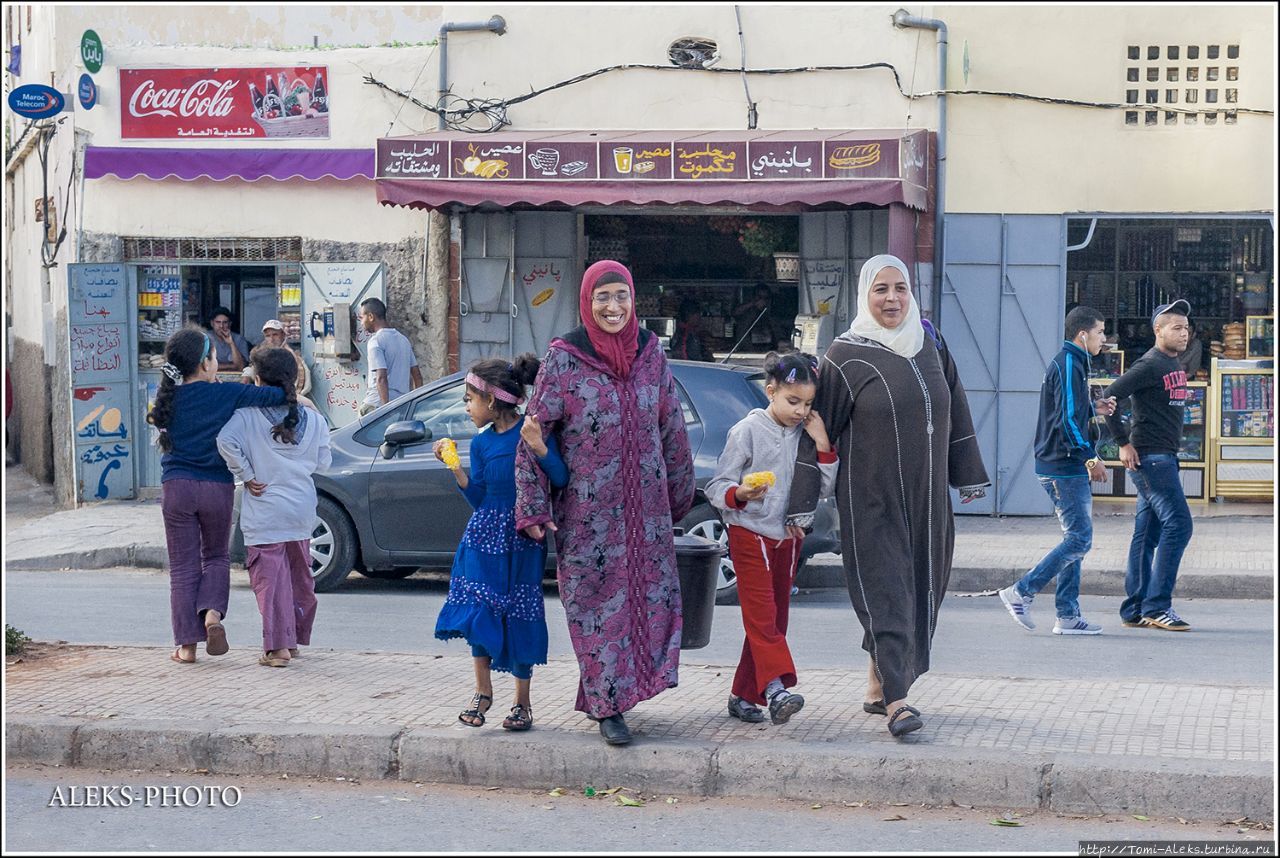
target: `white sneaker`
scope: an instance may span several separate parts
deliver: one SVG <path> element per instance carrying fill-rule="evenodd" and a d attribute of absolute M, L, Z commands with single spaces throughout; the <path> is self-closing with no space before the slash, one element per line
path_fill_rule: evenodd
<path fill-rule="evenodd" d="M 1029 610 L 1032 603 L 1032 597 L 1025 597 L 1018 593 L 1014 584 L 1007 588 L 999 590 L 998 594 L 1002 602 L 1016 623 L 1026 630 L 1030 631 L 1035 629 L 1035 624 L 1029 616 Z"/>
<path fill-rule="evenodd" d="M 1100 626 L 1087 622 L 1082 616 L 1068 619 L 1058 618 L 1053 629 L 1053 634 L 1062 635 L 1095 635 L 1100 634 L 1102 630 Z"/>

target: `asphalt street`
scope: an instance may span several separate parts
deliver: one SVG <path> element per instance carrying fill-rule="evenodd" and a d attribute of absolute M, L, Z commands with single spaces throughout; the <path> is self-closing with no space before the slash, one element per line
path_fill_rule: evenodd
<path fill-rule="evenodd" d="M 1122 628 L 1114 613 L 1119 600 L 1112 597 L 1082 597 L 1083 614 L 1104 626 L 1104 634 L 1092 638 L 1051 635 L 1054 615 L 1052 593 L 1044 593 L 1032 611 L 1039 628 L 1031 634 L 1015 626 L 995 597 L 948 596 L 941 613 L 933 650 L 933 670 L 945 673 L 1018 677 L 1104 680 L 1125 678 L 1263 686 L 1273 683 L 1274 605 L 1270 601 L 1176 600 L 1176 607 L 1196 628 L 1188 634 Z M 5 578 L 6 621 L 38 640 L 61 640 L 78 644 L 170 645 L 168 577 L 157 571 L 117 570 L 7 572 Z M 433 639 L 434 622 L 446 594 L 446 584 L 419 576 L 399 581 L 377 581 L 353 574 L 342 590 L 321 595 L 314 645 L 348 651 L 389 651 L 460 655 L 463 645 Z M 861 629 L 843 590 L 804 591 L 794 598 L 788 637 L 798 666 L 865 670 Z M 742 645 L 741 617 L 737 606 L 716 607 L 711 645 L 681 653 L 685 664 L 735 665 Z M 233 647 L 256 647 L 261 631 L 258 610 L 245 572 L 233 571 L 228 629 Z M 550 588 L 545 599 L 552 658 L 572 658 L 563 609 Z"/>
<path fill-rule="evenodd" d="M 7 769 L 5 852 L 150 851 L 154 850 L 279 851 L 583 852 L 636 851 L 731 852 L 938 852 L 963 842 L 965 850 L 975 854 L 1048 852 L 1075 853 L 1080 840 L 1248 840 L 1260 844 L 1274 840 L 1274 833 L 1214 821 L 1182 824 L 1175 818 L 1136 818 L 1132 816 L 1073 817 L 1044 813 L 889 805 L 847 806 L 780 800 L 755 800 L 643 794 L 630 791 L 590 798 L 576 791 L 553 797 L 554 783 L 539 791 L 392 782 L 313 781 L 293 779 L 123 772 L 26 766 Z M 69 807 L 75 786 L 83 804 L 86 786 L 115 786 L 112 801 L 129 806 Z M 214 787 L 212 806 L 184 807 L 180 802 L 197 794 L 188 787 Z M 620 805 L 618 794 L 643 803 L 640 807 Z M 1017 822 L 1016 826 L 996 826 L 995 819 Z"/>

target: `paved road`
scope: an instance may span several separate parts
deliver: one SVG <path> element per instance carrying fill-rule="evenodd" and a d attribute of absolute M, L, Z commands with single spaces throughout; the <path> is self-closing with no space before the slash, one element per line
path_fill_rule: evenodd
<path fill-rule="evenodd" d="M 1182 825 L 1175 819 L 1137 820 L 1131 817 L 1072 818 L 1040 812 L 1016 817 L 1021 827 L 996 827 L 990 821 L 1007 815 L 1000 809 L 814 806 L 803 802 L 643 795 L 644 807 L 622 807 L 610 796 L 591 799 L 576 793 L 553 797 L 541 791 L 384 782 L 366 783 L 56 769 L 33 766 L 7 769 L 5 851 L 44 852 L 188 850 L 225 852 L 270 850 L 299 851 L 573 851 L 782 851 L 932 852 L 943 849 L 982 853 L 1075 852 L 1081 839 L 1132 840 L 1172 839 L 1272 841 L 1274 834 L 1211 821 Z M 147 787 L 218 787 L 216 794 L 235 801 L 229 786 L 241 790 L 236 807 L 146 807 Z M 58 786 L 67 800 L 70 786 L 129 786 L 138 798 L 131 807 L 49 807 Z"/>
<path fill-rule="evenodd" d="M 1112 597 L 1083 597 L 1084 614 L 1102 623 L 1106 633 L 1099 637 L 1069 638 L 1051 635 L 1053 607 L 1050 593 L 1036 603 L 1037 632 L 1029 634 L 1014 626 L 994 597 L 948 596 L 935 639 L 933 670 L 944 673 L 1017 677 L 1101 680 L 1135 678 L 1167 682 L 1267 686 L 1273 684 L 1273 603 L 1268 601 L 1180 600 L 1177 608 L 1198 628 L 1190 634 L 1122 629 L 1113 613 L 1118 602 Z M 64 640 L 72 643 L 169 645 L 168 576 L 154 571 L 96 570 L 92 571 L 6 572 L 6 621 L 38 640 Z M 348 651 L 384 651 L 457 655 L 465 652 L 459 643 L 438 642 L 432 636 L 434 621 L 445 596 L 445 584 L 416 577 L 402 581 L 376 581 L 354 574 L 343 591 L 321 595 L 315 645 Z M 802 667 L 864 669 L 860 628 L 843 591 L 813 591 L 795 597 L 789 636 L 796 662 Z M 741 619 L 737 606 L 717 607 L 710 646 L 681 654 L 686 664 L 736 665 L 741 645 Z M 233 644 L 253 645 L 261 634 L 257 609 L 245 572 L 233 572 L 229 630 Z M 546 603 L 552 658 L 572 656 L 562 608 L 549 590 Z"/>

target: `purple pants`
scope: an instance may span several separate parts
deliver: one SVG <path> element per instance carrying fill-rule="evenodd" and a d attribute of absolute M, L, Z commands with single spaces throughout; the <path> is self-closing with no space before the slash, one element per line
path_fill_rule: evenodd
<path fill-rule="evenodd" d="M 203 617 L 206 610 L 215 610 L 225 618 L 228 608 L 230 581 L 229 544 L 234 496 L 234 484 L 184 479 L 164 481 L 162 488 L 162 506 L 170 568 L 171 594 L 171 618 L 175 643 L 180 646 L 193 645 L 207 639 Z"/>
<path fill-rule="evenodd" d="M 309 539 L 281 543 L 247 546 L 247 564 L 251 584 L 256 596 L 263 623 L 263 652 L 294 648 L 300 645 L 309 645 L 317 607 L 311 570 Z"/>

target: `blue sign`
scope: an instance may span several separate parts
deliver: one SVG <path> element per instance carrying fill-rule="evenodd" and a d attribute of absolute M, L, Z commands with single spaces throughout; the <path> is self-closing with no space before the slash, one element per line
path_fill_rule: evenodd
<path fill-rule="evenodd" d="M 28 119 L 43 119 L 53 117 L 65 108 L 65 97 L 57 90 L 44 84 L 28 84 L 15 89 L 8 95 L 8 104 L 15 113 Z"/>
<path fill-rule="evenodd" d="M 86 73 L 79 78 L 78 93 L 79 101 L 82 108 L 86 110 L 90 110 L 96 105 L 98 97 L 98 92 L 95 84 L 91 76 Z"/>

